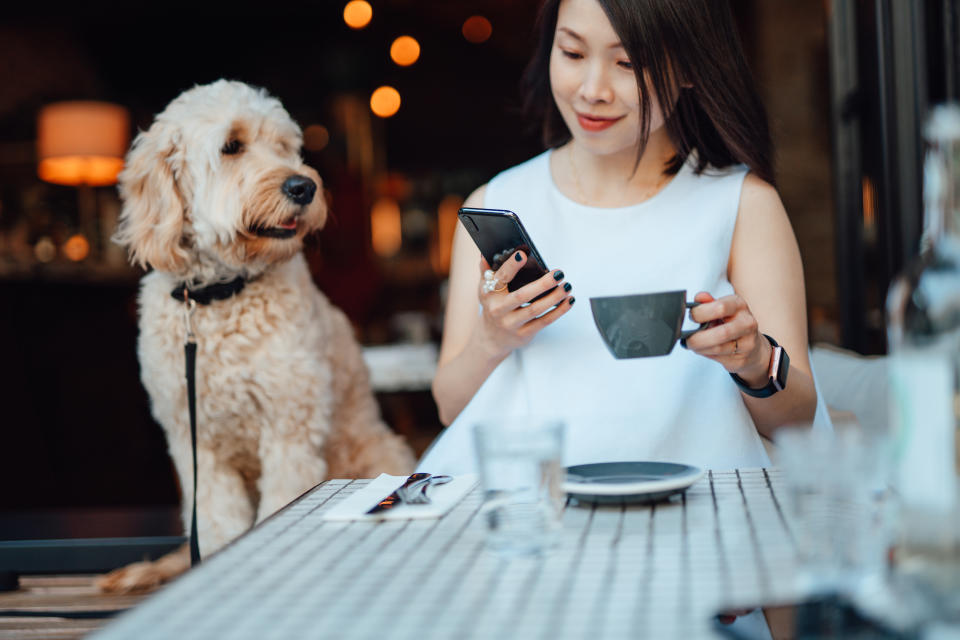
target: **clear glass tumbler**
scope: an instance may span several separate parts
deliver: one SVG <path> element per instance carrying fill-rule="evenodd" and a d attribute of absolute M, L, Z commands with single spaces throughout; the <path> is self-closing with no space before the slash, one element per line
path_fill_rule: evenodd
<path fill-rule="evenodd" d="M 476 425 L 474 431 L 478 463 L 484 494 L 483 514 L 486 523 L 488 548 L 504 555 L 536 554 L 544 551 L 556 542 L 561 527 L 560 520 L 565 497 L 561 486 L 564 473 L 561 461 L 565 425 L 558 421 L 537 421 L 526 418 L 506 418 Z"/>

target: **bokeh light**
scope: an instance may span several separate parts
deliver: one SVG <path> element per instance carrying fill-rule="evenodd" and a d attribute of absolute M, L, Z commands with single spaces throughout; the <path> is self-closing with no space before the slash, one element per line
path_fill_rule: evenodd
<path fill-rule="evenodd" d="M 373 12 L 372 7 L 366 0 L 352 0 L 344 7 L 343 14 L 343 19 L 348 26 L 354 29 L 361 29 L 367 26 L 371 22 Z"/>
<path fill-rule="evenodd" d="M 76 234 L 67 239 L 62 248 L 63 253 L 70 261 L 77 262 L 84 260 L 89 255 L 90 247 L 89 241 L 82 234 Z"/>
<path fill-rule="evenodd" d="M 451 258 L 453 238 L 458 221 L 458 212 L 464 201 L 460 195 L 448 194 L 440 201 L 437 211 L 437 224 L 435 242 L 431 248 L 431 264 L 435 273 L 441 276 L 446 276 L 449 272 Z"/>
<path fill-rule="evenodd" d="M 492 34 L 492 26 L 490 22 L 486 17 L 479 16 L 472 16 L 463 23 L 462 32 L 465 39 L 472 43 L 478 44 L 484 42 L 490 38 Z"/>
<path fill-rule="evenodd" d="M 34 246 L 34 255 L 39 262 L 46 263 L 50 262 L 55 258 L 57 249 L 51 238 L 47 236 L 43 236 L 39 238 Z"/>
<path fill-rule="evenodd" d="M 306 126 L 303 132 L 303 140 L 304 148 L 314 152 L 323 150 L 329 142 L 329 132 L 325 126 L 317 124 Z"/>
<path fill-rule="evenodd" d="M 371 210 L 371 238 L 374 251 L 380 256 L 387 257 L 395 255 L 402 245 L 402 214 L 398 203 L 395 199 L 387 197 L 381 197 L 374 204 Z"/>
<path fill-rule="evenodd" d="M 397 38 L 393 42 L 390 49 L 390 56 L 394 63 L 400 66 L 409 66 L 415 63 L 419 59 L 420 53 L 420 46 L 417 40 L 410 36 L 403 35 Z"/>
<path fill-rule="evenodd" d="M 401 103 L 401 98 L 399 93 L 395 88 L 388 86 L 381 86 L 372 93 L 370 100 L 370 107 L 374 114 L 382 118 L 392 117 L 399 110 Z"/>

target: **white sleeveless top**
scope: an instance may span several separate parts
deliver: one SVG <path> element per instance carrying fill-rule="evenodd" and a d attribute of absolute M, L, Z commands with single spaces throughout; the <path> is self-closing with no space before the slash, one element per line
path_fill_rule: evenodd
<path fill-rule="evenodd" d="M 567 425 L 563 461 L 566 465 L 607 461 L 645 460 L 678 462 L 712 469 L 769 466 L 767 454 L 736 385 L 721 365 L 677 346 L 668 356 L 617 360 L 607 350 L 594 323 L 589 302 L 590 297 L 685 289 L 689 301 L 701 289 L 718 298 L 734 292 L 727 278 L 727 267 L 743 181 L 748 170 L 742 166 L 695 175 L 689 162 L 657 195 L 639 204 L 620 208 L 596 208 L 576 203 L 559 192 L 550 173 L 550 150 L 495 177 L 487 186 L 484 207 L 512 210 L 519 216 L 548 267 L 563 269 L 577 302 L 567 314 L 538 333 L 528 345 L 512 353 L 492 373 L 467 406 L 424 455 L 418 467 L 433 473 L 466 473 L 476 471 L 472 427 L 483 420 L 520 420 L 526 416 L 561 419 Z M 687 318 L 684 329 L 698 326 Z"/>

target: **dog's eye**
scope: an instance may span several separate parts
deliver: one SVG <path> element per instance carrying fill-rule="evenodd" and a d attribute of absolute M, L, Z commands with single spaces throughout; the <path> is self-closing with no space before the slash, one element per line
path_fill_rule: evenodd
<path fill-rule="evenodd" d="M 227 142 L 221 149 L 221 153 L 224 155 L 233 155 L 238 154 L 243 150 L 243 145 L 238 139 L 234 139 Z"/>

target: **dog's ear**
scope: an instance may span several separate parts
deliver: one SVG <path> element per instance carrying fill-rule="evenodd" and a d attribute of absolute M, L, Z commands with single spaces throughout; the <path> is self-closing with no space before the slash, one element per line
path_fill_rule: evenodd
<path fill-rule="evenodd" d="M 167 123 L 157 121 L 146 131 L 137 136 L 127 156 L 125 166 L 118 178 L 118 187 L 123 204 L 117 229 L 112 240 L 128 249 L 131 262 L 146 268 L 148 264 L 160 271 L 178 272 L 186 266 L 188 253 L 182 244 L 186 211 L 186 203 L 180 182 L 184 179 L 184 151 L 180 132 L 171 128 Z"/>

